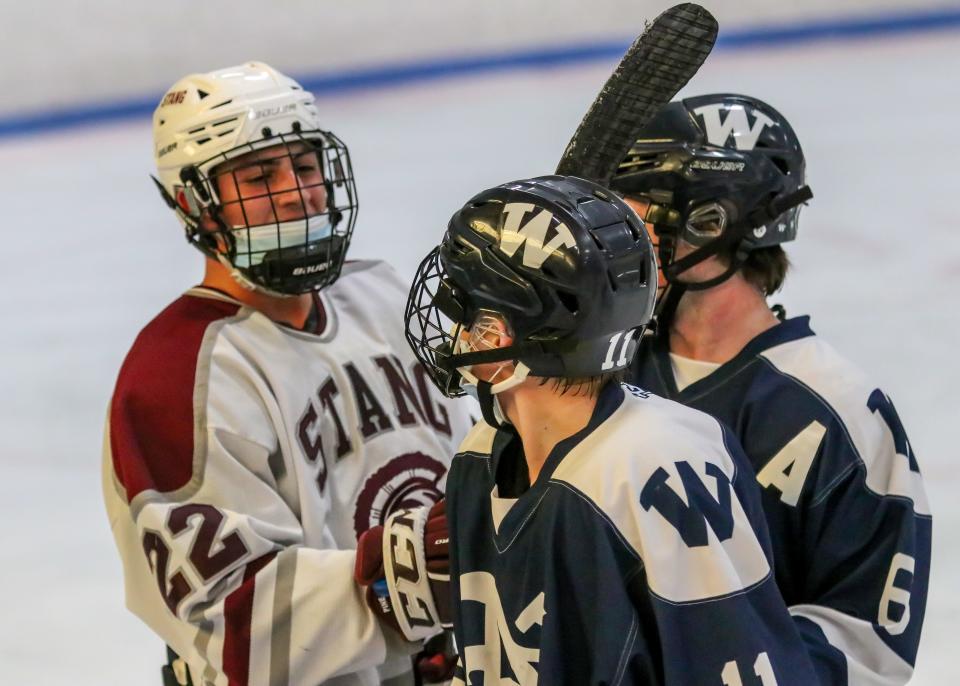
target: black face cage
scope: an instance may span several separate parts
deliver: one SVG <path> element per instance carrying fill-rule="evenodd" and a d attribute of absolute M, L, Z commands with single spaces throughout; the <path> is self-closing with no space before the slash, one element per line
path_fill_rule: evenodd
<path fill-rule="evenodd" d="M 196 216 L 187 218 L 187 240 L 215 259 L 220 253 L 247 279 L 258 287 L 282 294 L 299 294 L 325 287 L 338 279 L 354 228 L 358 206 L 356 186 L 348 149 L 342 141 L 330 132 L 317 130 L 272 135 L 265 128 L 264 138 L 229 150 L 203 163 L 200 167 L 211 170 L 205 175 L 197 167 L 188 167 L 181 171 L 187 201 L 197 207 Z M 217 230 L 206 230 L 199 225 L 200 214 L 205 211 L 219 225 Z M 262 154 L 248 163 L 238 159 L 255 152 Z M 233 215 L 235 225 L 229 225 L 227 212 Z M 283 170 L 280 176 L 273 175 L 279 169 Z"/>
<path fill-rule="evenodd" d="M 411 288 L 404 315 L 406 338 L 416 357 L 423 365 L 436 386 L 449 398 L 465 395 L 460 386 L 461 377 L 451 362 L 455 344 L 465 327 L 466 313 L 457 300 L 455 288 L 450 284 L 440 259 L 441 246 L 436 246 L 426 257 L 419 266 Z"/>

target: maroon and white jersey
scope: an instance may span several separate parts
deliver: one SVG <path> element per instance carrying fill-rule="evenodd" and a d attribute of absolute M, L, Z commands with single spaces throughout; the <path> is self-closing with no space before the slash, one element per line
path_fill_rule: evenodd
<path fill-rule="evenodd" d="M 395 508 L 435 502 L 443 492 L 447 467 L 470 423 L 467 406 L 442 398 L 415 359 L 404 339 L 402 317 L 407 291 L 393 269 L 378 261 L 347 264 L 338 282 L 318 294 L 325 318 L 315 335 L 285 327 L 217 291 L 196 287 L 171 304 L 141 332 L 122 366 L 110 406 L 104 453 L 104 490 L 109 519 L 124 564 L 127 605 L 189 663 L 195 684 L 323 684 L 378 684 L 382 678 L 409 669 L 409 648 L 381 627 L 352 579 L 357 535 L 380 522 Z"/>

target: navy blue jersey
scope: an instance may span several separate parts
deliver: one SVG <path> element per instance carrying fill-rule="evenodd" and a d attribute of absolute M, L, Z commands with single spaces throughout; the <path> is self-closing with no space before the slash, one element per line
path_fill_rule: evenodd
<path fill-rule="evenodd" d="M 632 381 L 641 387 L 708 413 L 730 426 L 741 442 L 762 487 L 762 502 L 772 540 L 776 581 L 809 648 L 822 684 L 904 684 L 913 672 L 925 606 L 930 562 L 931 516 L 916 460 L 891 400 L 850 363 L 811 331 L 807 316 L 785 321 L 754 338 L 735 358 L 681 391 L 676 386 L 665 336 L 647 341 L 631 372 Z"/>
<path fill-rule="evenodd" d="M 580 686 L 628 684 L 683 686 L 702 684 L 737 686 L 810 685 L 815 679 L 804 645 L 773 580 L 769 544 L 752 472 L 734 439 L 711 417 L 629 386 L 607 385 L 586 428 L 555 446 L 533 485 L 508 495 L 502 492 L 520 480 L 503 476 L 525 465 L 519 438 L 511 429 L 496 430 L 481 421 L 466 438 L 453 462 L 447 484 L 456 633 L 461 655 L 454 684 Z"/>

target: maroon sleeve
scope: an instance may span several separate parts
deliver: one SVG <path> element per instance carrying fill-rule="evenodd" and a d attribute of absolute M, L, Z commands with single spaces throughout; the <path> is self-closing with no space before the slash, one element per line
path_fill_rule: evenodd
<path fill-rule="evenodd" d="M 110 434 L 111 456 L 115 474 L 125 490 L 128 502 L 145 490 L 172 492 L 184 486 L 192 479 L 195 437 L 195 397 L 198 386 L 198 369 L 205 372 L 203 341 L 211 324 L 237 313 L 239 305 L 218 300 L 185 295 L 170 305 L 140 333 L 123 364 L 116 385 L 110 408 Z"/>

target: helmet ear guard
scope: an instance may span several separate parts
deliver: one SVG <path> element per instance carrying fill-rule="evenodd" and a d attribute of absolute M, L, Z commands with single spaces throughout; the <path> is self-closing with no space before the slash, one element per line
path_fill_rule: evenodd
<path fill-rule="evenodd" d="M 192 216 L 198 217 L 205 210 L 211 207 L 214 203 L 212 193 L 195 165 L 187 165 L 181 169 L 179 175 L 183 185 L 178 188 L 177 200 L 179 205 Z"/>
<path fill-rule="evenodd" d="M 150 175 L 166 205 L 175 212 L 184 224 L 187 240 L 207 256 L 219 261 L 222 256 L 220 237 L 226 244 L 228 253 L 236 243 L 227 226 L 218 218 L 211 214 L 211 219 L 218 225 L 218 229 L 205 229 L 199 225 L 203 214 L 213 204 L 202 183 L 197 184 L 192 181 L 185 181 L 185 185 L 176 187 L 176 198 L 174 198 L 166 188 L 155 176 Z M 207 200 L 201 202 L 198 198 L 197 188 Z M 193 174 L 197 174 L 196 169 L 191 167 Z"/>
<path fill-rule="evenodd" d="M 814 197 L 808 186 L 803 186 L 795 191 L 776 197 L 766 204 L 757 208 L 743 221 L 730 221 L 729 212 L 722 201 L 703 204 L 696 207 L 687 214 L 688 219 L 680 225 L 680 213 L 668 207 L 651 204 L 652 213 L 648 211 L 647 216 L 661 240 L 660 258 L 665 278 L 671 282 L 679 282 L 679 276 L 690 268 L 732 248 L 731 264 L 720 274 L 707 280 L 698 282 L 682 282 L 685 289 L 693 291 L 711 288 L 727 280 L 741 268 L 753 247 L 752 232 L 767 225 L 790 210 L 803 204 Z M 673 256 L 678 238 L 698 248 L 682 258 L 676 260 Z M 698 223 L 717 224 L 715 236 L 711 238 L 709 231 L 697 228 Z M 663 223 L 658 224 L 653 217 L 660 217 Z"/>
<path fill-rule="evenodd" d="M 183 211 L 192 216 L 198 216 L 201 212 L 201 206 L 192 188 L 186 187 L 179 187 L 177 195 L 177 204 Z"/>

